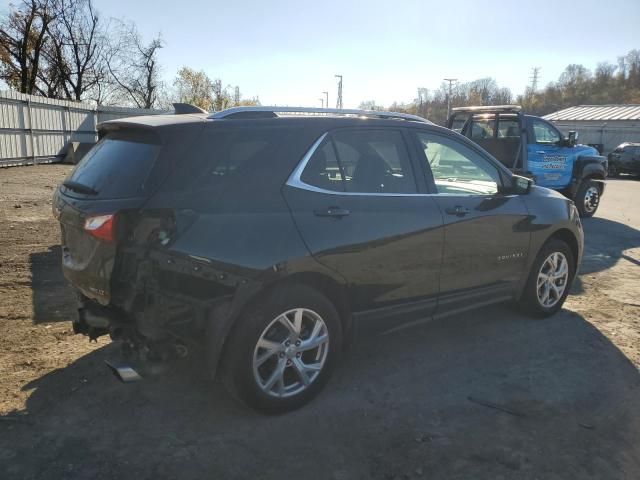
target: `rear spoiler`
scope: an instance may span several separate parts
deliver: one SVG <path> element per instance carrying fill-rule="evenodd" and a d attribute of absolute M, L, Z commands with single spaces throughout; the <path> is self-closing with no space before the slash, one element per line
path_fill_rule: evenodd
<path fill-rule="evenodd" d="M 152 130 L 163 127 L 171 126 L 179 124 L 207 122 L 207 113 L 197 112 L 199 113 L 173 114 L 165 114 L 130 117 L 126 117 L 102 122 L 97 125 L 98 137 L 102 138 L 106 133 L 123 130 Z"/>

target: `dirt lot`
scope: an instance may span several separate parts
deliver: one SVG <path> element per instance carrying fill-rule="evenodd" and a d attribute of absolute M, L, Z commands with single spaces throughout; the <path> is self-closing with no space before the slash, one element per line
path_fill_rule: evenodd
<path fill-rule="evenodd" d="M 219 385 L 209 385 L 184 368 L 163 377 L 129 385 L 119 384 L 102 363 L 117 350 L 104 338 L 94 344 L 72 334 L 69 321 L 75 313 L 73 299 L 59 272 L 58 228 L 51 216 L 50 196 L 70 167 L 50 165 L 0 170 L 0 478 L 5 479 L 117 479 L 289 478 L 324 479 L 376 478 L 597 479 L 640 479 L 640 182 L 629 179 L 611 180 L 598 216 L 585 222 L 587 248 L 579 280 L 562 313 L 544 321 L 529 319 L 507 306 L 497 306 L 361 343 L 350 351 L 324 393 L 308 407 L 288 415 L 269 419 L 250 412 L 229 401 Z M 504 407 L 509 412 L 483 406 L 469 398 Z"/>

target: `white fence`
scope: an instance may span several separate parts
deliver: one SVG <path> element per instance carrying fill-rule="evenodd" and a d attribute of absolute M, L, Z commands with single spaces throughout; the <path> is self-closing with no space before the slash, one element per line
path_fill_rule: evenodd
<path fill-rule="evenodd" d="M 58 100 L 6 91 L 0 93 L 0 167 L 56 162 L 64 158 L 68 142 L 93 143 L 97 141 L 96 125 L 101 122 L 124 117 L 165 113 L 161 111 L 121 107 L 108 107 Z"/>

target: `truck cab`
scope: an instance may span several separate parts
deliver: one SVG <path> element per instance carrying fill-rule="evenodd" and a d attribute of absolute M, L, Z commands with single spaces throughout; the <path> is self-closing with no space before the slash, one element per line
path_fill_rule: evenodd
<path fill-rule="evenodd" d="M 555 125 L 539 117 L 524 114 L 520 106 L 512 105 L 503 106 L 482 106 L 454 108 L 446 126 L 456 131 L 472 140 L 517 174 L 532 178 L 538 185 L 559 191 L 575 202 L 582 217 L 590 217 L 596 212 L 601 197 L 604 191 L 607 168 L 607 159 L 599 155 L 596 149 L 589 146 L 577 144 L 577 132 L 570 132 L 566 138 Z"/>

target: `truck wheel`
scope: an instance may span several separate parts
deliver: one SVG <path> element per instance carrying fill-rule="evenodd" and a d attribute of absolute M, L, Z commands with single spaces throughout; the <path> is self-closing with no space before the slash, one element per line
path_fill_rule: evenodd
<path fill-rule="evenodd" d="M 569 292 L 571 282 L 574 276 L 575 268 L 575 261 L 571 250 L 565 242 L 558 239 L 550 239 L 541 249 L 532 265 L 526 285 L 519 303 L 523 310 L 535 316 L 544 317 L 552 315 L 561 308 Z"/>
<path fill-rule="evenodd" d="M 607 175 L 610 177 L 617 177 L 619 174 L 617 167 L 614 163 L 610 163 L 608 167 L 608 171 Z"/>
<path fill-rule="evenodd" d="M 303 285 L 289 285 L 285 288 L 275 289 L 238 319 L 238 323 L 227 344 L 222 362 L 223 379 L 231 394 L 249 406 L 263 413 L 272 414 L 284 413 L 301 407 L 317 395 L 329 379 L 341 350 L 342 331 L 338 313 L 331 302 L 317 291 Z"/>
<path fill-rule="evenodd" d="M 581 183 L 575 196 L 574 201 L 581 217 L 586 217 L 584 218 L 592 217 L 595 213 L 599 205 L 600 197 L 600 189 L 598 183 L 592 180 L 587 179 Z"/>

